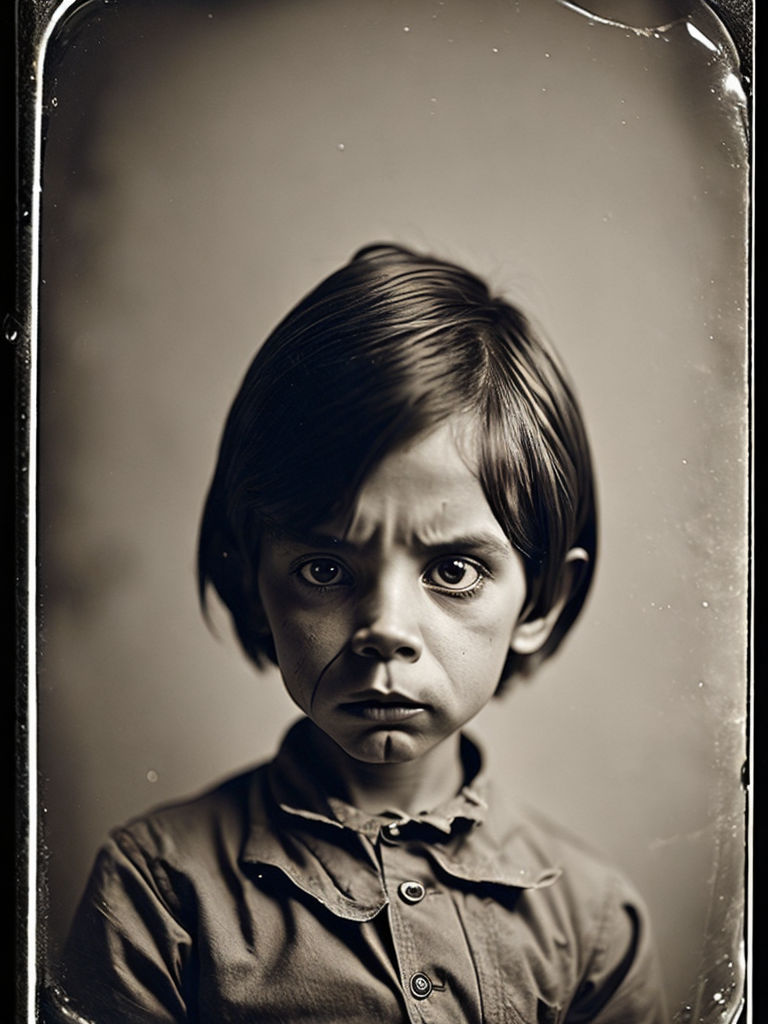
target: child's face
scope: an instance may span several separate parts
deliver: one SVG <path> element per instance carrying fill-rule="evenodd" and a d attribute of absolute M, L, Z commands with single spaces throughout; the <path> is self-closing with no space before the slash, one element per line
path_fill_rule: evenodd
<path fill-rule="evenodd" d="M 351 512 L 321 525 L 312 535 L 293 540 L 269 535 L 262 541 L 258 587 L 284 681 L 291 698 L 315 724 L 353 758 L 374 764 L 416 760 L 452 735 L 486 705 L 496 689 L 527 594 L 523 562 L 494 517 L 479 482 L 460 455 L 449 424 L 387 455 L 361 487 Z"/>

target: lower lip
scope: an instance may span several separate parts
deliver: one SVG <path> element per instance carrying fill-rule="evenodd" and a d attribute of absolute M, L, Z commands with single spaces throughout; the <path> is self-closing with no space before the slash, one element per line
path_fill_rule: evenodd
<path fill-rule="evenodd" d="M 382 704 L 361 702 L 342 705 L 342 709 L 352 716 L 365 719 L 369 721 L 388 724 L 399 723 L 410 719 L 424 711 L 425 707 L 414 705 Z"/>

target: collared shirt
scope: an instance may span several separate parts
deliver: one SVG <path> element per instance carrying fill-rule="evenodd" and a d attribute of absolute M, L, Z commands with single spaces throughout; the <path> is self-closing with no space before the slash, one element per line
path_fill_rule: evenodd
<path fill-rule="evenodd" d="M 553 826 L 508 805 L 484 777 L 477 747 L 462 737 L 465 784 L 458 796 L 431 812 L 412 817 L 396 813 L 371 816 L 329 794 L 311 751 L 309 723 L 303 719 L 290 730 L 273 762 L 231 780 L 192 801 L 160 809 L 114 832 L 100 853 L 75 920 L 53 1000 L 63 1019 L 108 1024 L 272 1024 L 395 1024 L 481 1024 L 661 1024 L 666 1019 L 647 920 L 640 898 L 618 872 Z"/>

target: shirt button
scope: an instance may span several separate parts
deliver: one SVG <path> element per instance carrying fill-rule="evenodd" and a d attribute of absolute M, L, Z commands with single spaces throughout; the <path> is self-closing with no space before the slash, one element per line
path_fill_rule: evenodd
<path fill-rule="evenodd" d="M 413 996 L 418 999 L 425 999 L 430 995 L 433 989 L 433 984 L 427 975 L 422 972 L 417 972 L 411 976 L 409 984 L 410 990 Z"/>
<path fill-rule="evenodd" d="M 381 829 L 381 835 L 383 839 L 395 843 L 400 836 L 400 828 L 398 824 L 393 823 L 385 826 Z"/>
<path fill-rule="evenodd" d="M 404 902 L 411 904 L 416 904 L 422 901 L 426 894 L 426 890 L 423 884 L 417 881 L 407 881 L 400 884 L 398 891 Z"/>

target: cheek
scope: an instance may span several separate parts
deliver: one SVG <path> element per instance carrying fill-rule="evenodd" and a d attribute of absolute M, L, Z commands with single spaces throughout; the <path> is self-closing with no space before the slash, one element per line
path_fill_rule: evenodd
<path fill-rule="evenodd" d="M 486 608 L 486 615 L 484 623 L 489 646 L 501 647 L 507 650 L 511 644 L 515 628 L 524 609 L 527 591 L 527 587 L 522 567 L 518 573 L 493 595 Z"/>
<path fill-rule="evenodd" d="M 297 608 L 290 602 L 281 602 L 279 606 L 273 606 L 268 613 L 280 668 L 285 678 L 301 676 L 314 677 L 338 652 L 348 640 L 344 619 L 340 615 L 320 614 Z"/>
<path fill-rule="evenodd" d="M 452 617 L 452 622 L 444 631 L 444 637 L 447 647 L 455 649 L 459 645 L 468 646 L 476 653 L 489 652 L 508 649 L 523 605 L 522 597 L 516 591 L 512 593 L 481 594 L 478 598 L 471 598 L 466 602 L 468 606 L 459 608 L 459 614 Z"/>
<path fill-rule="evenodd" d="M 495 690 L 509 652 L 514 622 L 513 615 L 496 613 L 488 618 L 479 615 L 476 621 L 452 621 L 450 629 L 444 629 L 432 635 L 432 641 L 428 646 L 457 690 L 471 700 L 473 694 L 483 704 L 485 689 Z"/>
<path fill-rule="evenodd" d="M 511 600 L 483 601 L 478 599 L 476 609 L 472 608 L 472 614 L 457 617 L 451 624 L 450 629 L 444 629 L 439 638 L 435 637 L 432 649 L 461 692 L 468 695 L 474 692 L 483 703 L 482 695 L 490 687 L 490 693 L 495 691 L 509 653 L 512 637 L 522 604 L 516 593 L 511 596 Z"/>

